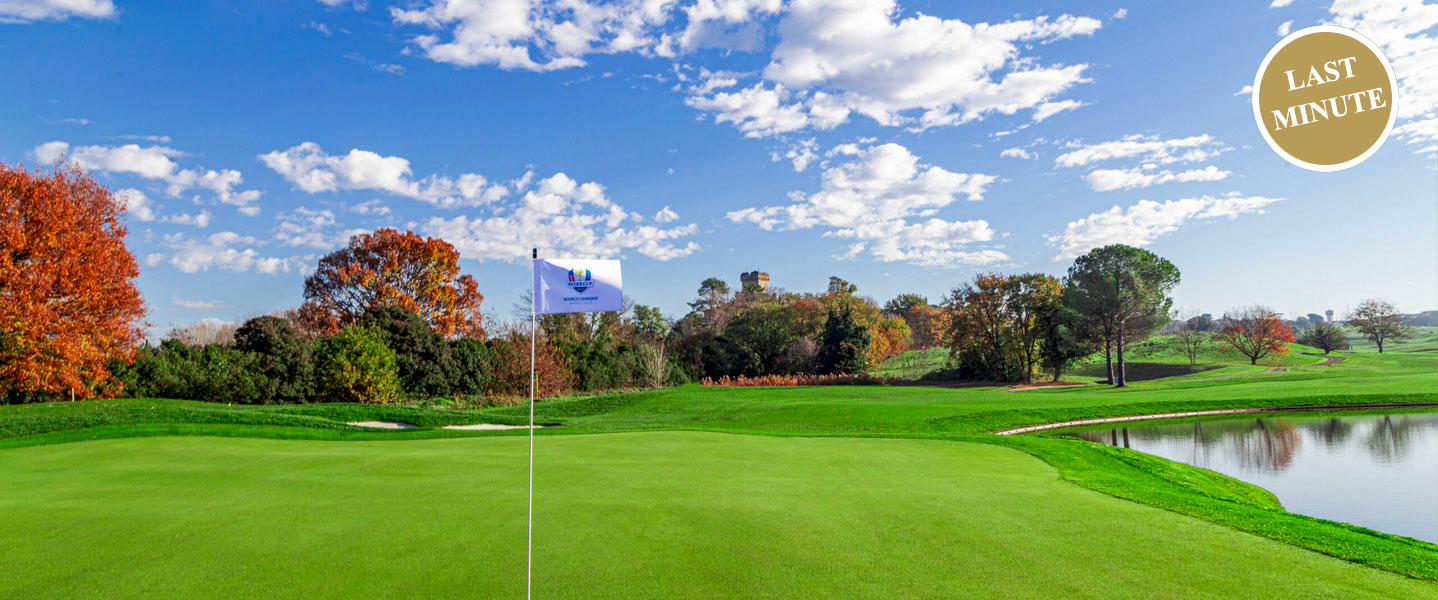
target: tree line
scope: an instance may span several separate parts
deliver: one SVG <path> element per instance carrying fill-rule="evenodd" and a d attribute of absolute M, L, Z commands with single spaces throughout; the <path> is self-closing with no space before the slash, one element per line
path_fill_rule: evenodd
<path fill-rule="evenodd" d="M 1127 385 L 1125 349 L 1168 326 L 1179 272 L 1172 263 L 1148 251 L 1123 245 L 1104 246 L 1079 257 L 1061 279 L 1044 274 L 981 274 L 954 289 L 938 305 L 917 294 L 901 294 L 882 305 L 836 275 L 821 292 L 802 293 L 748 286 L 735 290 L 718 277 L 702 280 L 686 315 L 671 321 L 658 308 L 628 302 L 620 312 L 542 315 L 533 335 L 525 324 L 486 317 L 477 281 L 460 273 L 458 252 L 445 241 L 387 228 L 353 236 L 347 246 L 323 257 L 304 284 L 304 304 L 279 314 L 254 317 L 219 338 L 178 331 L 156 346 L 144 342 L 144 306 L 134 282 L 139 267 L 124 242 L 123 202 L 77 167 L 58 164 L 48 173 L 0 164 L 0 402 L 127 395 L 242 402 L 433 401 L 503 402 L 528 393 L 530 341 L 535 344 L 540 395 L 672 385 L 694 380 L 804 374 L 860 374 L 911 348 L 947 348 L 953 375 L 995 381 L 1031 381 L 1042 372 L 1057 380 L 1077 363 L 1102 355 L 1110 384 Z M 1249 306 L 1215 319 L 1205 316 L 1179 321 L 1175 336 L 1194 362 L 1205 344 L 1218 343 L 1256 361 L 1287 352 L 1294 328 L 1265 306 Z M 1412 336 L 1413 329 L 1391 303 L 1368 299 L 1347 315 L 1347 325 L 1383 347 Z M 1300 341 L 1328 352 L 1346 343 L 1339 326 L 1308 314 Z"/>

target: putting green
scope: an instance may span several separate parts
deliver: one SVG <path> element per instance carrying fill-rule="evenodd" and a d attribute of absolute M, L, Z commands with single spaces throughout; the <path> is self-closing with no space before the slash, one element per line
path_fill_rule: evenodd
<path fill-rule="evenodd" d="M 1061 481 L 1046 464 L 1019 452 L 981 444 L 891 439 L 781 438 L 687 432 L 542 437 L 537 460 L 536 598 L 642 598 L 1269 597 L 1435 597 L 1438 587 L 1089 491 Z M 0 598 L 519 597 L 523 595 L 525 438 L 509 437 L 377 442 L 332 442 L 161 436 L 0 450 L 0 541 Z"/>

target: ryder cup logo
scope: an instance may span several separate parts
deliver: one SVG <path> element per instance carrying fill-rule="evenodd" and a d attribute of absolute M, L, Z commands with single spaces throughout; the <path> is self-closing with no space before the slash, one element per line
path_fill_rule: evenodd
<path fill-rule="evenodd" d="M 586 290 L 593 286 L 591 270 L 583 269 L 571 269 L 568 274 L 568 286 L 578 293 L 582 293 Z"/>

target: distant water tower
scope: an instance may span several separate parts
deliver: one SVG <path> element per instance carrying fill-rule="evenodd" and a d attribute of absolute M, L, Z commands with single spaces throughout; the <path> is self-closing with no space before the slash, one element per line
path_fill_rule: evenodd
<path fill-rule="evenodd" d="M 1327 322 L 1331 323 L 1333 322 L 1334 312 L 1331 308 L 1325 311 Z"/>
<path fill-rule="evenodd" d="M 758 285 L 764 293 L 768 293 L 770 288 L 769 282 L 770 278 L 769 274 L 755 270 L 751 272 L 742 273 L 740 277 L 741 285 L 741 289 L 753 285 Z"/>

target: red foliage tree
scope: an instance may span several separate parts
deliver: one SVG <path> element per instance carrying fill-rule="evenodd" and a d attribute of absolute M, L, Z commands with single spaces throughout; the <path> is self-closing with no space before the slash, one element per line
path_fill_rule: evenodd
<path fill-rule="evenodd" d="M 527 327 L 509 326 L 489 342 L 494 353 L 490 361 L 491 379 L 486 392 L 503 404 L 509 404 L 518 399 L 528 397 L 530 382 L 530 335 Z M 575 374 L 568 369 L 564 355 L 544 338 L 542 331 L 535 347 L 534 378 L 536 398 L 559 396 L 569 393 L 575 385 Z"/>
<path fill-rule="evenodd" d="M 137 262 L 124 243 L 123 203 L 78 167 L 57 163 L 49 174 L 0 163 L 0 396 L 13 392 L 64 395 L 73 390 L 78 399 L 117 393 L 120 388 L 105 365 L 112 360 L 131 361 L 136 346 L 143 337 L 144 306 L 133 280 L 139 273 Z"/>
<path fill-rule="evenodd" d="M 1236 350 L 1250 359 L 1251 363 L 1256 365 L 1258 360 L 1270 355 L 1281 357 L 1289 351 L 1289 344 L 1295 341 L 1293 330 L 1283 322 L 1279 315 L 1266 306 L 1249 306 L 1233 310 L 1224 316 L 1224 322 L 1218 337 L 1223 346 Z"/>
<path fill-rule="evenodd" d="M 352 237 L 348 246 L 322 258 L 314 274 L 305 279 L 305 297 L 308 304 L 300 312 L 308 321 L 334 329 L 356 323 L 367 310 L 381 306 L 395 306 L 415 311 L 436 331 L 445 336 L 460 335 L 483 339 L 481 307 L 482 297 L 472 276 L 459 274 L 458 253 L 451 244 L 437 238 L 426 238 L 412 232 L 386 228 Z"/>

